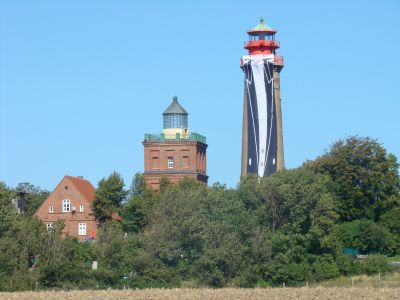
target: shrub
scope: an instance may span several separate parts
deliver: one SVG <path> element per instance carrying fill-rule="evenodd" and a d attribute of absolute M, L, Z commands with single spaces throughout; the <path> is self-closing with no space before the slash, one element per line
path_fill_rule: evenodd
<path fill-rule="evenodd" d="M 365 260 L 361 262 L 361 269 L 363 273 L 367 273 L 369 275 L 376 273 L 383 272 L 390 270 L 390 268 L 386 260 L 385 256 L 379 255 L 369 255 Z"/>
<path fill-rule="evenodd" d="M 314 273 L 314 277 L 317 281 L 324 280 L 340 276 L 340 272 L 339 268 L 334 260 L 332 255 L 328 254 L 323 254 L 325 255 L 317 257 L 313 265 Z"/>

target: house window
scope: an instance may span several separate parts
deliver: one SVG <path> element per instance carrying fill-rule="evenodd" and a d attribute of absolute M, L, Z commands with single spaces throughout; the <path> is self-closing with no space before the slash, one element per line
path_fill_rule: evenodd
<path fill-rule="evenodd" d="M 49 206 L 48 211 L 49 213 L 53 213 L 54 211 L 54 210 L 53 206 Z"/>
<path fill-rule="evenodd" d="M 79 224 L 78 234 L 81 235 L 86 235 L 86 223 L 79 223 L 78 226 Z"/>
<path fill-rule="evenodd" d="M 62 211 L 65 212 L 70 212 L 71 206 L 70 201 L 69 199 L 65 199 L 63 200 L 63 204 Z"/>
<path fill-rule="evenodd" d="M 80 205 L 79 212 L 84 212 L 84 208 L 83 205 Z"/>
<path fill-rule="evenodd" d="M 53 223 L 47 223 L 46 226 L 48 232 L 52 231 L 53 229 Z"/>
<path fill-rule="evenodd" d="M 170 156 L 169 156 L 167 161 L 167 165 L 168 169 L 170 169 L 174 168 L 174 158 Z"/>

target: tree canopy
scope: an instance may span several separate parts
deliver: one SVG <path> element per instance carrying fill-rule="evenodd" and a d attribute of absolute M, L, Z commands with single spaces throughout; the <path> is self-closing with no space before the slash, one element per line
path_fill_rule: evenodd
<path fill-rule="evenodd" d="M 14 190 L 0 181 L 0 291 L 29 290 L 40 288 L 120 288 L 225 286 L 252 287 L 280 286 L 284 283 L 289 286 L 304 285 L 306 281 L 319 281 L 337 277 L 341 275 L 372 274 L 389 270 L 385 255 L 400 255 L 399 180 L 397 159 L 373 139 L 352 137 L 334 143 L 329 151 L 299 168 L 281 171 L 263 179 L 250 175 L 241 179 L 237 187 L 229 189 L 219 183 L 208 187 L 186 177 L 177 185 L 164 178 L 161 183 L 161 192 L 156 192 L 147 185 L 143 174 L 135 174 L 129 190 L 125 190 L 122 176 L 115 172 L 99 182 L 93 203 L 93 212 L 101 224 L 94 243 L 80 242 L 75 238 L 61 236 L 63 223 L 59 221 L 49 233 L 43 223 L 29 216 L 47 192 L 28 183 L 20 184 Z M 11 203 L 17 192 L 27 192 L 31 195 L 29 213 L 19 215 Z M 346 248 L 369 256 L 361 261 L 345 253 Z M 122 223 L 112 220 L 112 212 L 118 212 L 123 218 Z M 91 269 L 93 260 L 99 264 L 96 270 Z"/>
<path fill-rule="evenodd" d="M 325 154 L 313 161 L 308 162 L 306 165 L 310 167 L 319 173 L 326 174 L 330 176 L 334 184 L 332 187 L 334 192 L 338 196 L 337 209 L 342 221 L 348 221 L 363 218 L 379 221 L 381 215 L 386 212 L 399 205 L 400 201 L 400 183 L 398 171 L 399 165 L 396 158 L 393 154 L 388 154 L 384 148 L 374 139 L 354 136 L 346 139 L 335 142 Z"/>
<path fill-rule="evenodd" d="M 124 181 L 121 175 L 117 172 L 113 172 L 107 179 L 105 178 L 101 179 L 96 190 L 95 194 L 95 198 L 92 204 L 92 209 L 94 217 L 100 222 L 104 222 L 112 219 L 112 214 L 119 211 L 121 204 L 124 200 L 128 192 L 124 190 Z"/>

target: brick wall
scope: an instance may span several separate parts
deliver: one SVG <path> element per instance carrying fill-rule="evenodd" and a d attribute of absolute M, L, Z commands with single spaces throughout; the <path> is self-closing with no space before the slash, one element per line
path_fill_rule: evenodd
<path fill-rule="evenodd" d="M 98 224 L 93 216 L 91 216 L 92 211 L 90 207 L 90 203 L 75 186 L 67 176 L 63 178 L 63 179 L 49 196 L 43 203 L 33 216 L 39 219 L 45 224 L 54 224 L 57 220 L 61 220 L 65 223 L 65 227 L 63 231 L 64 235 L 76 236 L 80 241 L 92 236 L 92 233 L 97 236 Z M 63 201 L 68 199 L 70 200 L 70 212 L 63 212 Z M 79 235 L 79 223 L 86 223 L 86 234 L 82 235 Z M 50 207 L 52 207 L 52 212 L 48 212 Z M 81 205 L 83 209 L 82 213 L 80 209 Z"/>
<path fill-rule="evenodd" d="M 208 178 L 206 170 L 206 151 L 207 145 L 196 141 L 186 141 L 182 140 L 176 141 L 167 140 L 162 142 L 143 142 L 144 148 L 144 175 L 148 184 L 154 189 L 159 190 L 159 181 L 162 176 L 168 177 L 172 183 L 177 183 L 185 177 L 193 178 L 207 185 Z M 168 163 L 168 158 L 173 158 L 173 168 Z"/>

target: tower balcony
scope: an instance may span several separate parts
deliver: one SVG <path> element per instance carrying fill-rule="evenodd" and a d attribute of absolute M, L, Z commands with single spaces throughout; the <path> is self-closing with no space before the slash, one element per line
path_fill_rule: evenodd
<path fill-rule="evenodd" d="M 275 40 L 253 40 L 244 43 L 244 48 L 249 50 L 253 48 L 262 47 L 271 48 L 275 49 L 280 48 L 280 42 Z"/>
<path fill-rule="evenodd" d="M 181 136 L 178 132 L 176 135 L 156 134 L 145 134 L 144 137 L 144 142 L 154 142 L 183 141 L 191 141 L 202 142 L 200 143 L 206 144 L 206 137 L 200 134 L 192 132 L 186 136 Z"/>

